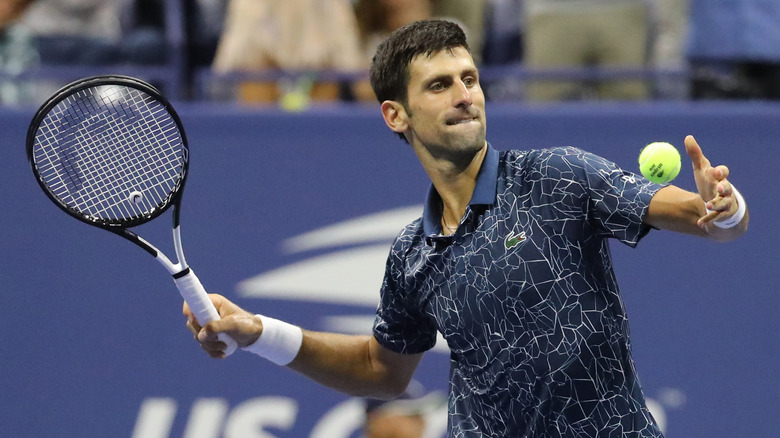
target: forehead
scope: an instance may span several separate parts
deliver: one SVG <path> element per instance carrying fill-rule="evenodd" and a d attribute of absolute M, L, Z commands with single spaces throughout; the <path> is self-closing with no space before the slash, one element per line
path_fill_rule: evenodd
<path fill-rule="evenodd" d="M 471 54 L 464 47 L 457 47 L 450 50 L 442 50 L 428 55 L 423 53 L 416 56 L 412 59 L 409 69 L 410 75 L 410 83 L 426 80 L 428 78 L 443 75 L 457 75 L 466 70 L 477 70 Z"/>

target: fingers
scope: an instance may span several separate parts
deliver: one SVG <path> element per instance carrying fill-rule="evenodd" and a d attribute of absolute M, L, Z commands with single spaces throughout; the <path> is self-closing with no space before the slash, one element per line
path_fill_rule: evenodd
<path fill-rule="evenodd" d="M 731 210 L 736 201 L 733 197 L 733 190 L 731 185 L 726 179 L 718 183 L 716 187 L 717 196 L 711 200 L 706 202 L 706 206 L 708 210 L 713 210 L 719 212 L 727 212 Z"/>
<path fill-rule="evenodd" d="M 210 357 L 218 359 L 224 359 L 226 356 L 225 351 L 227 347 L 226 344 L 220 341 L 216 340 L 217 341 L 212 341 L 200 342 L 201 347 Z"/>
<path fill-rule="evenodd" d="M 213 358 L 217 358 L 222 359 L 226 357 L 225 352 L 227 345 L 218 339 L 218 327 L 214 327 L 212 324 L 219 321 L 214 321 L 194 332 L 195 340 L 200 344 L 201 348 Z M 188 320 L 188 328 L 192 325 L 191 330 L 196 327 L 200 327 L 196 323 L 192 324 Z"/>
<path fill-rule="evenodd" d="M 704 155 L 699 145 L 695 139 L 691 134 L 685 137 L 684 142 L 687 154 L 691 160 L 694 171 L 695 171 L 707 168 L 710 164 L 706 157 Z"/>
<path fill-rule="evenodd" d="M 188 305 L 184 303 L 182 312 L 187 319 L 186 325 L 202 348 L 213 358 L 224 358 L 227 345 L 218 338 L 219 333 L 223 333 L 233 339 L 241 348 L 256 341 L 262 332 L 262 325 L 254 315 L 244 310 L 221 295 L 215 294 L 208 294 L 221 319 L 214 320 L 203 326 L 199 324 Z"/>
<path fill-rule="evenodd" d="M 707 214 L 701 217 L 697 220 L 697 225 L 700 227 L 706 226 L 704 225 L 711 222 L 719 215 L 719 212 L 715 211 L 708 211 Z"/>
<path fill-rule="evenodd" d="M 199 332 L 200 332 L 202 328 L 198 323 L 194 316 L 191 315 L 187 317 L 186 327 L 191 331 L 193 335 L 197 336 Z"/>
<path fill-rule="evenodd" d="M 723 165 L 720 165 L 714 168 L 713 169 L 714 173 L 713 176 L 719 181 L 725 180 L 729 175 L 729 170 L 727 166 Z"/>
<path fill-rule="evenodd" d="M 209 299 L 212 301 L 221 319 L 234 312 L 234 308 L 229 306 L 227 300 L 219 294 L 209 294 Z M 197 334 L 202 328 L 202 327 L 195 318 L 194 314 L 185 300 L 182 307 L 182 313 L 187 319 L 187 326 L 193 334 Z"/>
<path fill-rule="evenodd" d="M 730 197 L 733 193 L 731 184 L 727 179 L 730 173 L 728 167 L 723 165 L 720 165 L 711 169 L 710 172 L 715 187 L 714 191 L 715 197 L 707 202 L 707 208 L 711 210 L 718 210 L 720 211 L 727 210 L 730 205 L 731 201 Z M 725 207 L 724 204 L 724 200 L 727 201 Z"/>
<path fill-rule="evenodd" d="M 730 186 L 719 184 L 728 178 L 729 174 L 729 168 L 723 165 L 712 167 L 710 162 L 704 155 L 698 143 L 692 135 L 688 135 L 685 139 L 685 143 L 686 151 L 691 159 L 694 172 L 702 172 L 706 179 L 709 181 L 708 184 L 712 182 L 716 183 L 715 191 L 718 193 L 723 193 L 730 190 Z"/>
<path fill-rule="evenodd" d="M 188 304 L 184 301 L 182 309 L 182 313 L 187 319 L 186 326 L 194 336 L 195 340 L 200 344 L 202 349 L 208 353 L 213 358 L 226 358 L 224 351 L 227 347 L 223 342 L 219 341 L 217 333 L 218 328 L 213 325 L 220 321 L 213 321 L 204 327 L 199 324 Z M 215 294 L 210 294 L 209 297 L 216 308 L 221 317 L 224 317 L 227 309 L 223 309 L 223 305 L 226 301 L 222 296 Z"/>
<path fill-rule="evenodd" d="M 698 225 L 702 226 L 707 223 L 715 221 L 724 216 L 732 216 L 739 208 L 738 202 L 734 194 L 734 189 L 730 182 L 725 179 L 729 171 L 725 166 L 720 166 L 717 170 L 719 178 L 723 178 L 716 184 L 716 196 L 705 204 L 706 209 L 708 210 L 706 214 L 698 220 Z"/>
<path fill-rule="evenodd" d="M 727 166 L 721 165 L 713 167 L 702 151 L 697 141 L 691 134 L 685 137 L 686 151 L 691 160 L 694 173 L 694 177 L 699 194 L 705 202 L 705 206 L 708 211 L 698 220 L 698 224 L 701 226 L 735 210 L 736 202 L 732 196 L 732 188 L 728 179 L 730 172 Z"/>

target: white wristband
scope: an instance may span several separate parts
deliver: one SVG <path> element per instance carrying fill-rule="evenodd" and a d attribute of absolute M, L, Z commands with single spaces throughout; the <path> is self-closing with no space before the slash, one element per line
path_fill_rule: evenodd
<path fill-rule="evenodd" d="M 257 341 L 250 345 L 243 348 L 243 350 L 254 353 L 269 360 L 278 365 L 287 365 L 296 357 L 302 345 L 303 335 L 301 328 L 285 322 L 269 317 L 258 314 L 263 326 L 263 331 Z"/>
<path fill-rule="evenodd" d="M 746 212 L 746 203 L 744 199 L 738 190 L 732 185 L 732 193 L 738 204 L 738 209 L 736 213 L 730 217 L 724 220 L 720 221 L 713 221 L 713 224 L 718 227 L 724 229 L 732 228 L 740 223 L 744 217 Z M 714 211 L 706 208 L 706 202 L 705 207 L 708 213 Z"/>

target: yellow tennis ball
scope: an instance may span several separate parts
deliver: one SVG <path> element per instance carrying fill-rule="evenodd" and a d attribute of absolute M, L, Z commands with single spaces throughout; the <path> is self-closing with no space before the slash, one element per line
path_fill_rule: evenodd
<path fill-rule="evenodd" d="M 654 142 L 649 144 L 641 151 L 638 162 L 641 174 L 649 180 L 653 182 L 662 184 L 670 182 L 679 174 L 681 167 L 681 156 L 677 149 L 669 143 L 665 142 Z"/>

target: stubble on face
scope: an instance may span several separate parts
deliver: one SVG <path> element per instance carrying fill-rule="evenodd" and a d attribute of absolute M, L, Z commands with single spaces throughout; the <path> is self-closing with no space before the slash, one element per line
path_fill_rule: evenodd
<path fill-rule="evenodd" d="M 441 51 L 430 56 L 420 55 L 413 60 L 410 66 L 410 78 L 408 98 L 404 104 L 415 139 L 436 158 L 448 158 L 452 160 L 470 159 L 484 147 L 486 139 L 486 129 L 484 107 L 484 96 L 478 81 L 478 72 L 469 53 L 464 48 L 455 48 L 450 51 Z"/>

